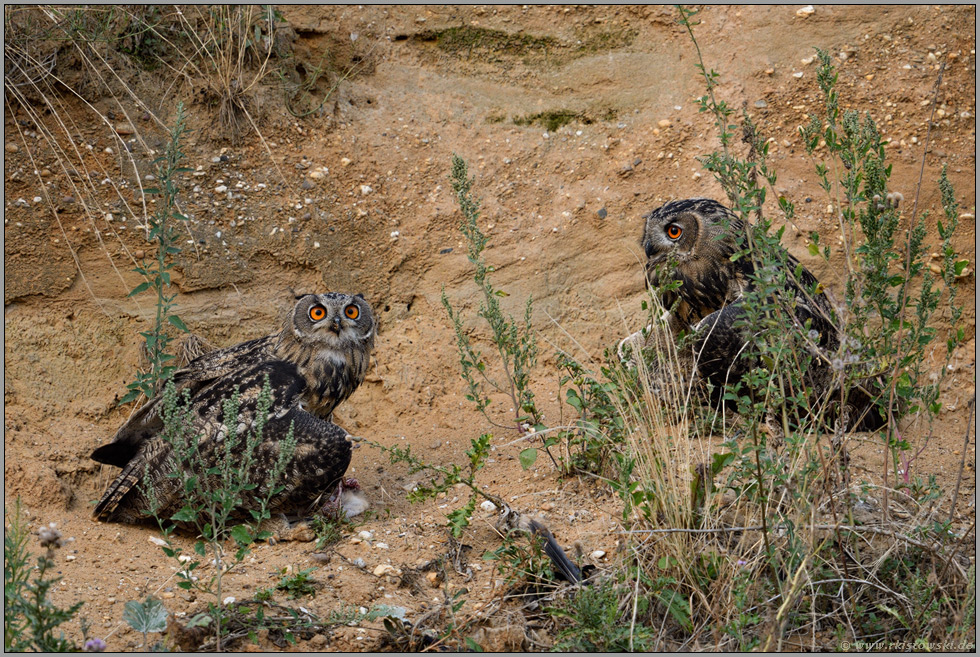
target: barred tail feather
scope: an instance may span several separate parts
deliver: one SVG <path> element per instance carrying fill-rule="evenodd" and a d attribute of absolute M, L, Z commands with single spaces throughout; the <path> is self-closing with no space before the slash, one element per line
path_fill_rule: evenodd
<path fill-rule="evenodd" d="M 116 511 L 122 501 L 138 483 L 142 473 L 137 471 L 137 463 L 132 461 L 124 470 L 111 484 L 95 507 L 94 515 L 97 519 L 107 521 L 117 520 Z"/>
<path fill-rule="evenodd" d="M 164 476 L 168 457 L 171 451 L 168 445 L 161 440 L 155 440 L 145 445 L 139 455 L 130 462 L 110 485 L 94 509 L 94 517 L 100 520 L 133 523 L 144 522 L 147 518 L 146 513 L 152 506 L 143 489 L 144 474 L 149 473 L 149 484 L 153 486 L 162 511 L 172 504 L 174 491 L 169 490 L 168 485 L 173 480 Z"/>

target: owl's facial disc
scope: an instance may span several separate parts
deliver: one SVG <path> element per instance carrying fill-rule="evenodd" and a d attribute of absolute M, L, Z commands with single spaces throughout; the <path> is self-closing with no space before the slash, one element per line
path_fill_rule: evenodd
<path fill-rule="evenodd" d="M 327 347 L 334 348 L 341 348 L 370 338 L 373 334 L 373 322 L 369 308 L 362 297 L 336 293 L 328 293 L 310 299 L 308 303 L 313 303 L 305 314 L 314 335 L 319 335 Z"/>

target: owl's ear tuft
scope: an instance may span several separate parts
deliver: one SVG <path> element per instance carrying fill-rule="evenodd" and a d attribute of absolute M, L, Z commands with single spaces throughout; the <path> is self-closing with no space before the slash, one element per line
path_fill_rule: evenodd
<path fill-rule="evenodd" d="M 361 293 L 356 293 L 354 296 L 363 300 L 364 299 L 364 295 Z"/>

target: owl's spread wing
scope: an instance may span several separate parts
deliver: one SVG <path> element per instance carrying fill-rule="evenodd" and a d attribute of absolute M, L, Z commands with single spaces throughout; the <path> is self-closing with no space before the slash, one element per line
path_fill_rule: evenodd
<path fill-rule="evenodd" d="M 173 380 L 180 394 L 186 389 L 193 398 L 203 390 L 237 370 L 271 359 L 277 336 L 274 334 L 204 354 L 173 374 Z M 159 414 L 162 407 L 162 398 L 157 396 L 145 404 L 119 429 L 111 442 L 96 449 L 90 457 L 95 461 L 124 468 L 137 453 L 142 445 L 161 431 L 163 425 Z"/>

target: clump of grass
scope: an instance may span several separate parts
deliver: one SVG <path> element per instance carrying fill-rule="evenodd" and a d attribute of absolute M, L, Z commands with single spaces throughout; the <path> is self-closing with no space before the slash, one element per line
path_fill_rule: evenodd
<path fill-rule="evenodd" d="M 239 143 L 248 126 L 255 129 L 253 91 L 270 72 L 270 62 L 275 54 L 277 16 L 273 6 L 233 5 L 203 5 L 178 14 L 192 45 L 202 57 L 187 60 L 205 80 L 217 108 L 217 124 L 233 143 Z"/>

